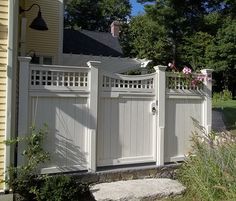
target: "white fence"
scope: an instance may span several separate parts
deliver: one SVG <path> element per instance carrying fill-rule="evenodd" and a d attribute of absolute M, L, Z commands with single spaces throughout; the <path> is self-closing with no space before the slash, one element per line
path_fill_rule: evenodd
<path fill-rule="evenodd" d="M 83 170 L 96 171 L 96 167 L 130 164 L 148 163 L 152 162 L 162 166 L 166 162 L 181 160 L 189 150 L 190 145 L 189 138 L 194 129 L 192 118 L 209 131 L 211 127 L 211 82 L 207 80 L 211 75 L 211 71 L 207 70 L 201 71 L 205 75 L 203 87 L 193 88 L 186 86 L 180 77 L 165 73 L 166 67 L 162 66 L 155 67 L 156 72 L 152 74 L 136 76 L 130 76 L 103 72 L 96 67 L 96 63 L 90 63 L 89 67 L 53 66 L 29 65 L 30 58 L 20 56 L 19 123 L 19 137 L 29 132 L 29 127 L 34 124 L 39 127 L 46 123 L 50 129 L 45 140 L 45 148 L 50 152 L 51 160 L 42 168 L 42 172 L 54 172 Z M 18 162 L 22 164 L 23 160 L 20 154 L 18 154 Z M 19 153 L 22 151 L 23 147 L 19 147 Z"/>

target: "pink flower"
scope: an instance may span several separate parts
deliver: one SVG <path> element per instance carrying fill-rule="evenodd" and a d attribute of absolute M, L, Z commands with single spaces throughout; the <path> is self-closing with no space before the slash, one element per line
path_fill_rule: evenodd
<path fill-rule="evenodd" d="M 178 71 L 175 65 L 175 64 L 170 62 L 169 64 L 168 62 L 168 66 L 171 70 L 172 68 L 172 71 Z"/>
<path fill-rule="evenodd" d="M 168 67 L 172 67 L 174 65 L 172 63 L 168 63 Z"/>
<path fill-rule="evenodd" d="M 202 75 L 198 75 L 196 79 L 201 82 L 205 81 L 204 80 L 204 77 Z"/>
<path fill-rule="evenodd" d="M 182 71 L 183 73 L 187 75 L 192 73 L 192 70 L 186 66 L 185 66 Z"/>

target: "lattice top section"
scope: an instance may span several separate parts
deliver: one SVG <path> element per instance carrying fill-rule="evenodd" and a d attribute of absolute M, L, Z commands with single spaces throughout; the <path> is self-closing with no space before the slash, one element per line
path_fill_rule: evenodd
<path fill-rule="evenodd" d="M 153 78 L 138 80 L 128 80 L 118 79 L 106 76 L 103 76 L 102 87 L 105 88 L 115 88 L 132 89 L 153 89 L 154 87 L 154 80 Z"/>
<path fill-rule="evenodd" d="M 66 87 L 87 87 L 88 85 L 88 72 L 65 72 L 61 71 L 43 70 L 31 70 L 31 86 L 47 86 Z"/>
<path fill-rule="evenodd" d="M 171 74 L 167 75 L 167 83 L 166 85 L 167 89 L 180 90 L 203 90 L 203 83 L 204 75 L 195 75 L 195 76 L 191 78 L 182 76 L 180 75 Z"/>

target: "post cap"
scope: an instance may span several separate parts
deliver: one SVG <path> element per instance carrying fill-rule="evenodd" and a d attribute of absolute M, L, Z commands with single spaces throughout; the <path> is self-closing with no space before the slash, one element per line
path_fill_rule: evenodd
<path fill-rule="evenodd" d="M 30 62 L 32 58 L 30 57 L 19 56 L 18 58 L 19 62 L 28 62 L 29 63 Z"/>
<path fill-rule="evenodd" d="M 201 72 L 203 74 L 213 74 L 211 73 L 215 70 L 211 69 L 202 69 Z"/>
<path fill-rule="evenodd" d="M 157 72 L 158 70 L 161 71 L 165 71 L 167 67 L 168 66 L 158 65 L 156 66 L 154 66 L 154 68 Z"/>
<path fill-rule="evenodd" d="M 101 62 L 99 61 L 88 61 L 87 64 L 89 68 L 94 67 L 98 67 L 100 63 L 101 65 Z"/>

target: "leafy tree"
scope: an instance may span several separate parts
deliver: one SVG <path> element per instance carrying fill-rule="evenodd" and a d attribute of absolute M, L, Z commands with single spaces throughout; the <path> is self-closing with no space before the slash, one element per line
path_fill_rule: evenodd
<path fill-rule="evenodd" d="M 200 31 L 188 36 L 187 35 L 184 39 L 183 44 L 181 47 L 182 48 L 181 52 L 182 52 L 181 56 L 181 60 L 186 62 L 186 64 L 190 65 L 192 68 L 196 70 L 201 69 L 206 67 L 208 63 L 206 56 L 207 53 L 206 52 L 207 47 L 210 45 L 214 37 L 211 35 L 205 32 Z"/>
<path fill-rule="evenodd" d="M 65 11 L 65 27 L 72 27 L 72 28 L 76 26 L 82 28 L 82 29 L 102 31 L 108 31 L 110 28 L 110 24 L 115 20 L 126 21 L 127 16 L 129 16 L 131 11 L 131 6 L 128 0 L 71 0 L 66 4 Z"/>
<path fill-rule="evenodd" d="M 224 88 L 228 88 L 233 89 L 236 83 L 235 79 L 236 67 L 236 19 L 232 20 L 229 16 L 225 21 L 224 25 L 218 31 L 216 37 L 207 48 L 206 51 L 206 55 L 208 62 L 208 66 L 214 69 L 215 69 L 215 71 L 223 73 L 224 84 Z"/>
<path fill-rule="evenodd" d="M 236 20 L 231 20 L 228 18 L 223 26 L 218 31 L 216 37 L 212 42 L 207 48 L 207 55 L 209 63 L 208 64 L 213 68 L 218 71 L 224 70 L 231 69 L 235 68 L 236 62 Z"/>
<path fill-rule="evenodd" d="M 171 58 L 170 53 L 172 47 L 169 40 L 166 36 L 165 30 L 161 27 L 156 24 L 155 21 L 150 20 L 147 15 L 140 16 L 134 17 L 130 23 L 124 25 L 121 34 L 121 44 L 123 47 L 124 54 L 125 54 L 131 57 L 135 57 L 152 59 L 156 63 L 163 63 Z"/>
<path fill-rule="evenodd" d="M 146 57 L 165 64 L 171 61 L 174 63 L 183 63 L 181 54 L 184 49 L 182 46 L 185 41 L 186 36 L 190 36 L 194 33 L 201 30 L 202 25 L 204 20 L 204 16 L 205 10 L 203 1 L 183 0 L 156 0 L 154 4 L 149 4 L 145 6 L 146 14 L 140 19 L 137 17 L 132 19 L 130 25 L 130 34 L 125 34 L 125 36 L 130 35 L 133 35 L 133 40 L 131 36 L 128 43 L 135 44 L 130 50 L 130 54 L 134 54 L 135 51 L 137 56 Z M 155 1 L 149 1 L 141 0 L 140 3 L 151 2 Z M 145 19 L 145 22 L 137 22 L 137 21 Z M 154 50 L 151 56 L 150 55 L 150 50 Z M 139 29 L 139 31 L 135 31 L 135 29 Z M 127 44 L 126 47 L 130 47 Z M 136 32 L 136 34 L 132 33 Z M 126 53 L 129 51 L 125 51 Z M 144 41 L 146 42 L 139 42 Z"/>

